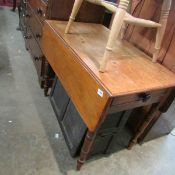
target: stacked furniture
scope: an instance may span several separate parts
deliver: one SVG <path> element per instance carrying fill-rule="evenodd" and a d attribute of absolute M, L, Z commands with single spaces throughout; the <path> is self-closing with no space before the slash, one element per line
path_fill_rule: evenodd
<path fill-rule="evenodd" d="M 174 95 L 175 79 L 175 75 L 169 70 L 174 70 L 174 61 L 171 55 L 174 52 L 173 47 L 174 39 L 164 43 L 157 60 L 164 65 L 153 63 L 149 60 L 154 52 L 154 39 L 155 33 L 151 30 L 140 27 L 130 26 L 125 25 L 126 33 L 124 36 L 127 41 L 114 41 L 114 47 L 112 52 L 108 55 L 108 62 L 107 71 L 100 73 L 99 69 L 110 31 L 102 25 L 104 14 L 104 9 L 88 2 L 84 1 L 76 17 L 76 22 L 71 25 L 70 34 L 65 34 L 66 26 L 73 6 L 74 0 L 30 0 L 26 1 L 22 0 L 21 3 L 20 24 L 26 43 L 26 47 L 30 52 L 37 70 L 40 84 L 44 89 L 46 95 L 56 73 L 56 77 L 50 96 L 51 102 L 56 114 L 72 157 L 73 156 L 79 155 L 80 157 L 77 163 L 77 169 L 80 169 L 85 162 L 87 158 L 95 154 L 110 152 L 118 145 L 120 148 L 129 145 L 130 149 L 138 140 L 143 140 L 154 124 L 160 117 L 162 113 L 166 112 L 173 100 L 171 94 Z M 134 0 L 130 10 L 134 16 L 142 18 L 154 20 L 155 15 L 158 22 L 162 0 Z M 174 23 L 172 17 L 175 5 L 173 1 L 168 20 L 168 27 L 165 33 L 166 37 L 170 38 L 174 35 Z M 123 137 L 122 132 L 126 127 L 132 125 L 134 132 L 132 140 L 130 134 Z M 151 6 L 149 13 L 146 12 L 149 6 Z M 145 54 L 136 48 L 136 46 L 147 54 Z M 173 28 L 170 30 L 170 24 L 173 24 Z M 155 13 L 156 9 L 159 14 Z M 132 121 L 133 118 L 138 120 Z"/>
<path fill-rule="evenodd" d="M 74 157 L 79 156 L 80 152 L 86 133 L 88 129 L 67 93 L 58 78 L 56 78 L 50 96 L 51 103 L 56 115 L 61 128 L 68 147 L 70 151 L 70 154 Z M 115 112 L 108 115 L 103 123 L 100 127 L 97 133 L 95 140 L 88 156 L 89 157 L 96 155 L 110 153 L 118 151 L 125 148 L 128 144 L 131 137 L 129 131 L 125 125 L 130 115 L 132 110 L 125 110 L 127 111 Z"/>
<path fill-rule="evenodd" d="M 69 15 L 70 15 L 74 0 L 21 0 L 20 13 L 20 25 L 25 39 L 26 45 L 26 47 L 29 51 L 31 53 L 32 59 L 36 68 L 40 85 L 44 89 L 45 95 L 47 95 L 49 87 L 51 87 L 54 76 L 54 73 L 48 63 L 42 52 L 41 47 L 41 43 L 43 23 L 46 19 L 51 19 L 68 20 Z M 80 11 L 79 16 L 76 20 L 80 21 L 98 23 L 102 23 L 103 19 L 104 9 L 97 6 L 86 3 L 84 3 L 83 6 L 82 10 Z M 89 9 L 90 14 L 86 14 L 87 9 Z"/>
<path fill-rule="evenodd" d="M 162 106 L 166 100 L 169 93 L 175 85 L 175 77 L 173 73 L 158 63 L 152 63 L 149 59 L 149 57 L 126 41 L 116 41 L 114 50 L 110 55 L 108 66 L 110 69 L 104 73 L 99 73 L 98 69 L 100 61 L 103 55 L 103 51 L 105 48 L 109 33 L 109 30 L 100 24 L 79 23 L 75 22 L 71 28 L 71 34 L 65 34 L 67 22 L 48 20 L 46 20 L 43 27 L 42 48 L 44 54 L 53 69 L 71 101 L 75 107 L 87 128 L 87 131 L 81 148 L 80 157 L 77 163 L 77 169 L 80 169 L 92 150 L 98 134 L 109 115 L 113 114 L 120 117 L 119 113 L 122 112 L 126 114 L 130 110 L 143 106 L 152 105 L 151 109 L 147 116 L 146 124 L 144 121 L 144 127 L 148 125 L 152 119 L 152 117 Z M 121 118 L 125 121 L 121 126 L 125 125 L 128 116 L 123 114 Z M 133 138 L 130 143 L 132 147 L 138 139 Z M 115 137 L 121 132 L 116 131 Z M 139 135 L 144 131 L 145 130 L 140 130 Z M 77 124 L 76 123 L 72 127 Z"/>

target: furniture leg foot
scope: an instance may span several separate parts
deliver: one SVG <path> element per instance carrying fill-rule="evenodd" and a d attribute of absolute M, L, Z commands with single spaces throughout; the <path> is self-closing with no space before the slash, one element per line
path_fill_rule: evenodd
<path fill-rule="evenodd" d="M 80 161 L 81 160 L 77 160 L 77 171 L 79 171 L 83 165 L 85 163 Z"/>
<path fill-rule="evenodd" d="M 48 95 L 48 88 L 46 87 L 44 87 L 44 94 L 46 98 Z"/>
<path fill-rule="evenodd" d="M 137 143 L 137 140 L 132 140 L 129 142 L 128 149 L 129 150 L 131 150 L 133 146 Z"/>

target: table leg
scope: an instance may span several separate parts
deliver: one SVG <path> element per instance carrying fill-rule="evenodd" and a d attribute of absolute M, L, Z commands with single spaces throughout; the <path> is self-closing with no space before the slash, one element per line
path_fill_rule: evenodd
<path fill-rule="evenodd" d="M 150 124 L 154 119 L 156 115 L 159 116 L 160 116 L 162 112 L 166 112 L 166 109 L 167 111 L 170 104 L 171 104 L 173 99 L 174 99 L 175 95 L 175 93 L 173 97 L 172 95 L 175 91 L 175 89 L 173 88 L 169 88 L 171 89 L 168 89 L 166 93 L 159 103 L 153 104 L 150 110 L 150 113 L 149 111 L 145 121 L 144 122 L 138 130 L 134 137 L 130 140 L 128 147 L 129 150 L 131 150 L 133 146 L 137 143 L 137 141 L 141 135 L 145 132 L 145 130 Z"/>
<path fill-rule="evenodd" d="M 136 134 L 134 136 L 130 141 L 128 147 L 129 150 L 131 150 L 133 146 L 137 143 L 137 141 L 142 134 L 143 134 L 145 130 L 154 118 L 155 115 L 158 111 L 158 107 L 157 109 L 158 104 L 154 105 L 153 105 L 152 109 L 150 111 L 147 116 L 147 117 L 141 126 L 138 130 Z"/>
<path fill-rule="evenodd" d="M 80 170 L 82 166 L 85 162 L 92 146 L 95 136 L 96 135 L 95 132 L 92 132 L 88 130 L 86 135 L 84 143 L 81 150 L 80 156 L 77 162 L 77 170 Z"/>

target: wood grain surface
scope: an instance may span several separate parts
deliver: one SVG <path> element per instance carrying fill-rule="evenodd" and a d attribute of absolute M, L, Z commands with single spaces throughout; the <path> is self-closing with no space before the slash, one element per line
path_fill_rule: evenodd
<path fill-rule="evenodd" d="M 127 42 L 116 42 L 114 52 L 110 54 L 108 67 L 108 71 L 105 73 L 99 73 L 98 68 L 104 51 L 108 36 L 109 30 L 100 24 L 78 23 L 74 23 L 71 28 L 71 34 L 64 34 L 66 22 L 46 20 L 43 29 L 43 36 L 41 42 L 43 52 L 61 82 L 90 131 L 94 131 L 96 128 L 112 98 L 117 98 L 120 96 L 130 95 L 150 91 L 158 91 L 175 86 L 175 78 L 174 74 L 159 64 L 152 63 L 149 57 Z M 159 97 L 156 96 L 156 102 Z M 135 103 L 136 107 L 139 105 Z"/>
<path fill-rule="evenodd" d="M 99 24 L 79 23 L 73 23 L 71 30 L 71 34 L 63 34 L 66 26 L 66 22 L 54 21 L 46 21 L 45 26 L 50 26 L 51 30 L 53 30 L 67 45 L 76 56 L 79 60 L 98 81 L 109 92 L 112 97 L 117 96 L 141 92 L 166 88 L 171 87 L 175 85 L 175 77 L 173 73 L 168 70 L 158 63 L 152 63 L 147 55 L 142 52 L 127 42 L 116 42 L 114 47 L 114 52 L 110 54 L 109 61 L 106 73 L 99 73 L 98 68 L 104 52 L 109 32 L 109 30 L 103 26 Z"/>
<path fill-rule="evenodd" d="M 101 84 L 99 84 L 95 77 L 84 66 L 76 55 L 62 39 L 46 22 L 44 28 L 44 34 L 42 40 L 42 47 L 43 51 L 54 71 L 63 85 L 68 94 L 75 105 L 75 106 L 89 129 L 89 130 L 93 131 L 96 127 L 105 109 L 109 99 L 109 95 L 106 91 Z M 103 91 L 103 96 L 98 95 L 99 88 L 102 93 Z"/>

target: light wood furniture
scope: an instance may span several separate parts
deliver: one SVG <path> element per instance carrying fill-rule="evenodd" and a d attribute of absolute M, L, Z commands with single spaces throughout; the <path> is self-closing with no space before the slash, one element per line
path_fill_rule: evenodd
<path fill-rule="evenodd" d="M 103 58 L 100 64 L 100 69 L 99 67 L 100 72 L 104 72 L 106 68 L 107 63 L 110 52 L 113 50 L 113 46 L 116 39 L 119 38 L 120 31 L 122 30 L 122 25 L 123 27 L 126 23 L 130 24 L 139 25 L 145 27 L 157 28 L 157 32 L 155 46 L 155 52 L 154 52 L 152 61 L 156 63 L 161 46 L 162 41 L 165 31 L 168 17 L 171 5 L 172 0 L 164 0 L 163 2 L 160 19 L 159 23 L 158 23 L 148 20 L 141 19 L 134 17 L 127 13 L 127 8 L 128 10 L 130 0 L 120 0 L 119 3 L 118 7 L 117 7 L 106 1 L 100 0 L 86 0 L 86 1 L 102 6 L 115 13 L 111 29 L 103 57 Z M 75 1 L 71 15 L 66 28 L 65 33 L 69 33 L 70 28 L 73 21 L 74 21 L 83 1 L 84 0 L 75 0 Z"/>
<path fill-rule="evenodd" d="M 64 33 L 67 23 L 59 21 L 51 21 L 47 20 L 44 24 L 43 31 L 43 36 L 41 42 L 43 52 L 54 71 L 58 77 L 67 93 L 71 99 L 77 110 L 88 128 L 88 130 L 77 165 L 77 170 L 84 164 L 93 143 L 96 133 L 106 117 L 108 113 L 112 113 L 132 109 L 136 107 L 143 106 L 156 103 L 158 105 L 165 97 L 171 88 L 175 86 L 175 75 L 158 63 L 153 63 L 146 58 L 150 58 L 126 41 L 115 41 L 113 52 L 110 52 L 109 63 L 110 70 L 104 74 L 99 72 L 98 68 L 100 64 L 100 58 L 102 58 L 103 52 L 102 52 L 105 48 L 110 30 L 99 24 L 79 23 L 73 23 L 71 29 L 74 35 L 67 35 Z M 154 110 L 158 108 L 153 108 Z"/>

